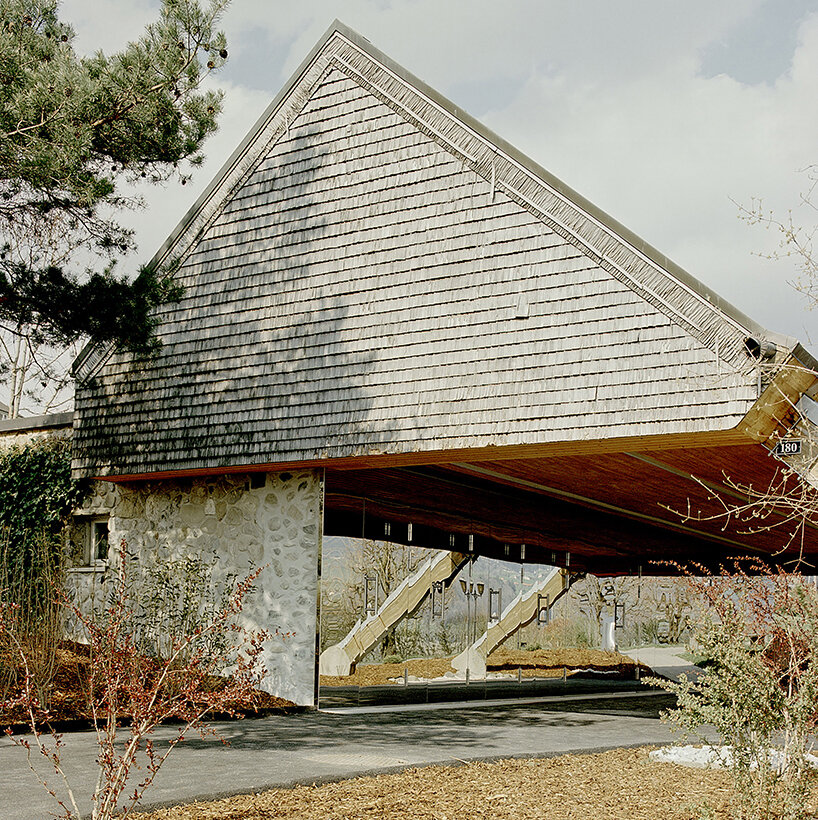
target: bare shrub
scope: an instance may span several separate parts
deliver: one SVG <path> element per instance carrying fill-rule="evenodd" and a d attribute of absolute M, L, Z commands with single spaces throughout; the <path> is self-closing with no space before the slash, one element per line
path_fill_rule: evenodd
<path fill-rule="evenodd" d="M 90 800 L 92 820 L 129 816 L 176 744 L 193 728 L 204 736 L 214 732 L 203 720 L 214 713 L 234 715 L 255 704 L 262 673 L 258 665 L 264 641 L 271 637 L 264 631 L 250 632 L 238 623 L 241 610 L 261 570 L 257 570 L 242 580 L 230 581 L 214 595 L 199 586 L 210 575 L 194 566 L 188 601 L 180 601 L 175 615 L 160 622 L 168 631 L 158 641 L 156 616 L 163 597 L 175 593 L 169 588 L 156 592 L 157 599 L 146 599 L 145 582 L 135 585 L 125 542 L 121 541 L 113 574 L 108 579 L 104 605 L 91 612 L 79 607 L 64 594 L 58 594 L 58 605 L 67 611 L 87 644 L 88 713 L 98 738 L 98 779 Z M 21 691 L 0 704 L 0 709 L 25 709 L 30 736 L 9 735 L 28 755 L 30 766 L 63 811 L 62 817 L 81 819 L 78 799 L 61 764 L 65 748 L 60 735 L 50 729 L 48 706 L 38 697 L 25 644 L 17 637 L 14 607 L 0 607 L 0 632 L 16 654 L 23 676 Z M 38 772 L 33 761 L 34 753 L 48 760 L 61 781 L 63 797 Z M 152 736 L 157 726 L 168 721 L 176 721 L 173 737 L 165 744 L 158 744 Z M 141 771 L 140 781 L 124 794 L 135 769 Z M 169 578 L 168 570 L 159 570 L 158 578 Z"/>
<path fill-rule="evenodd" d="M 27 659 L 28 673 L 20 664 L 18 647 L 8 639 L 8 632 L 0 632 L 0 701 L 23 686 L 26 673 L 31 676 L 30 684 L 36 692 L 38 701 L 48 708 L 51 686 L 57 667 L 57 649 L 63 635 L 63 609 L 55 599 L 55 591 L 61 587 L 64 571 L 62 556 L 59 544 L 50 533 L 43 531 L 28 540 L 27 550 L 13 549 L 7 531 L 0 541 L 0 607 L 4 608 L 6 622 Z"/>

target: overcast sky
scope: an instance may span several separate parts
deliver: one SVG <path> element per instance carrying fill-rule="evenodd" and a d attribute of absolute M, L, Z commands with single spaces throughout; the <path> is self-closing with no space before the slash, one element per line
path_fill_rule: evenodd
<path fill-rule="evenodd" d="M 755 196 L 784 216 L 792 208 L 795 221 L 809 226 L 818 217 L 799 201 L 809 183 L 804 169 L 818 160 L 818 0 L 690 0 L 680 3 L 622 0 L 366 0 L 304 0 L 282 3 L 271 0 L 234 0 L 223 19 L 231 56 L 217 83 L 226 92 L 226 109 L 220 133 L 207 145 L 208 162 L 191 185 L 152 193 L 149 209 L 134 216 L 141 252 L 128 265 L 149 259 L 320 36 L 336 17 L 659 249 L 770 330 L 792 334 L 818 348 L 818 314 L 805 311 L 805 300 L 787 284 L 798 276 L 793 261 L 771 261 L 758 256 L 776 249 L 775 235 L 740 221 L 736 202 L 749 206 Z M 61 16 L 76 27 L 78 49 L 112 51 L 138 34 L 160 5 L 152 0 L 63 0 Z"/>

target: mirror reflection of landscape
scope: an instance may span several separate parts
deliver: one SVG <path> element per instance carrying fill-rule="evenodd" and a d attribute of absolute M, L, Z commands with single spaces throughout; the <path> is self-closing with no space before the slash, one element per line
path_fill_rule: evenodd
<path fill-rule="evenodd" d="M 389 700 L 441 700 L 543 693 L 584 681 L 636 681 L 640 675 L 639 650 L 658 645 L 683 645 L 688 641 L 695 612 L 684 579 L 628 576 L 604 577 L 572 573 L 568 569 L 526 562 L 524 545 L 506 546 L 508 560 L 362 539 L 326 537 L 323 549 L 320 612 L 319 698 L 322 705 L 358 703 L 377 692 Z"/>

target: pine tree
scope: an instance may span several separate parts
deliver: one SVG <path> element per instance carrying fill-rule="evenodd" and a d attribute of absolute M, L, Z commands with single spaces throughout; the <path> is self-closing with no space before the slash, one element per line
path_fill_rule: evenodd
<path fill-rule="evenodd" d="M 139 207 L 139 201 L 122 193 L 123 182 L 164 183 L 175 176 L 184 185 L 192 168 L 201 163 L 202 142 L 216 129 L 222 95 L 201 89 L 204 77 L 223 66 L 227 53 L 224 35 L 215 28 L 227 0 L 210 0 L 205 7 L 196 0 L 163 0 L 158 19 L 119 53 L 79 56 L 73 48 L 74 30 L 59 18 L 57 0 L 0 0 L 0 322 L 12 336 L 6 336 L 6 370 L 12 378 L 11 416 L 17 414 L 24 378 L 39 368 L 38 378 L 47 378 L 46 369 L 34 354 L 44 346 L 65 345 L 84 337 L 115 344 L 145 355 L 155 347 L 151 308 L 181 296 L 166 272 L 143 267 L 133 282 L 114 272 L 115 260 L 133 248 L 132 234 L 116 220 L 124 208 Z"/>

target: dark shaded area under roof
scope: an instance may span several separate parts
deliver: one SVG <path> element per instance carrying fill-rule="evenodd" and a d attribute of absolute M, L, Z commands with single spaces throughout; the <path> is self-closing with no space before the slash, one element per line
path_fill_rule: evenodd
<path fill-rule="evenodd" d="M 801 527 L 779 514 L 760 520 L 727 512 L 748 502 L 747 488 L 763 489 L 777 482 L 785 466 L 759 444 L 664 450 L 445 464 L 375 470 L 326 470 L 325 534 L 386 540 L 478 554 L 508 560 L 550 564 L 603 574 L 670 574 L 676 570 L 667 562 L 698 563 L 713 569 L 732 558 L 757 557 L 789 566 L 803 556 L 805 572 L 818 557 L 818 535 L 814 526 Z"/>

